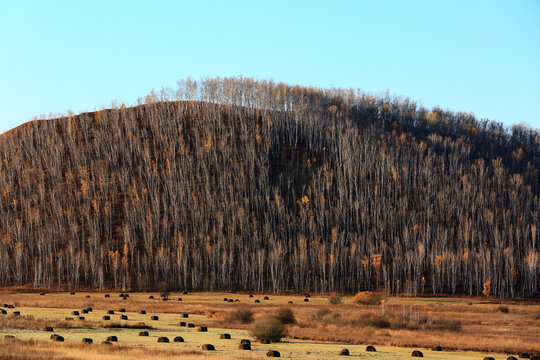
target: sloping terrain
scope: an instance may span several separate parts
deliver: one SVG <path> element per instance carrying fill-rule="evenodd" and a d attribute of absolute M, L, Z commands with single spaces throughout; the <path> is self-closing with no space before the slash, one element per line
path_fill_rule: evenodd
<path fill-rule="evenodd" d="M 39 287 L 221 290 L 292 291 L 329 291 L 354 292 L 363 289 L 383 289 L 393 293 L 482 293 L 500 296 L 537 296 L 540 277 L 539 198 L 540 137 L 536 131 L 518 126 L 508 132 L 501 124 L 476 120 L 472 115 L 425 109 L 407 99 L 376 97 L 352 91 L 305 88 L 241 78 L 185 82 L 175 95 L 175 102 L 148 96 L 144 104 L 130 108 L 123 107 L 62 118 L 31 122 L 0 136 L 0 280 L 4 286 L 31 283 Z"/>

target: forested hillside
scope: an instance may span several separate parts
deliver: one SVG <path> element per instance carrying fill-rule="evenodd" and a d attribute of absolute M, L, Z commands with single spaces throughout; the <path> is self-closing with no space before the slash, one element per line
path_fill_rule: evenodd
<path fill-rule="evenodd" d="M 196 290 L 354 292 L 364 289 L 379 289 L 394 293 L 458 293 L 518 297 L 538 296 L 540 276 L 539 198 L 540 136 L 536 131 L 518 125 L 508 131 L 499 123 L 476 120 L 473 115 L 424 108 L 408 99 L 369 95 L 358 91 L 296 87 L 265 81 L 238 78 L 180 82 L 178 90 L 153 94 L 140 101 L 140 105 L 31 122 L 0 136 L 0 281 L 3 286 L 31 283 L 36 287 L 150 289 L 162 288 Z"/>

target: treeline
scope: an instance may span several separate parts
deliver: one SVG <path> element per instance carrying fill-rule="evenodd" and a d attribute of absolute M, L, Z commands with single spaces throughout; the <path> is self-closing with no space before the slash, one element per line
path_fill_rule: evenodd
<path fill-rule="evenodd" d="M 392 293 L 458 293 L 518 297 L 538 296 L 540 279 L 539 200 L 540 135 L 535 131 L 519 125 L 507 131 L 501 124 L 476 120 L 473 115 L 425 108 L 408 99 L 369 95 L 355 90 L 308 88 L 242 78 L 181 81 L 178 90 L 150 94 L 135 107 L 116 106 L 112 109 L 28 123 L 0 137 L 0 285 L 32 284 L 37 287 L 89 288 L 218 290 L 348 292 L 377 288 Z"/>

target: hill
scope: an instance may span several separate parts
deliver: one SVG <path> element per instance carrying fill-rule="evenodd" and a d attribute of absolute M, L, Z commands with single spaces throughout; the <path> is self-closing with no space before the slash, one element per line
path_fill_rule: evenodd
<path fill-rule="evenodd" d="M 518 125 L 508 131 L 499 123 L 477 120 L 473 115 L 433 109 L 428 110 L 407 99 L 374 96 L 351 90 L 306 88 L 249 79 L 239 78 L 182 82 L 174 97 L 150 95 L 136 107 L 122 107 L 48 120 L 34 121 L 0 136 L 0 280 L 4 286 L 31 283 L 37 287 L 216 290 L 350 292 L 379 289 L 395 293 L 439 293 L 488 294 L 511 297 L 538 296 L 540 275 L 539 194 L 540 137 L 536 131 Z"/>

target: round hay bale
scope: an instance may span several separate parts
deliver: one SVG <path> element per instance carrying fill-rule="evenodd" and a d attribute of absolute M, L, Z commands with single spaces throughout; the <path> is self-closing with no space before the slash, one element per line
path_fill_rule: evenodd
<path fill-rule="evenodd" d="M 110 316 L 106 315 L 105 316 L 104 315 L 102 319 L 105 320 L 110 320 Z"/>
<path fill-rule="evenodd" d="M 163 343 L 169 343 L 169 339 L 166 337 L 159 337 L 158 340 L 158 342 Z"/>
<path fill-rule="evenodd" d="M 310 294 L 306 294 L 305 296 L 306 298 L 310 298 L 312 296 Z"/>
<path fill-rule="evenodd" d="M 225 334 L 220 334 L 220 339 L 231 339 L 231 335 L 227 333 L 223 333 Z"/>
<path fill-rule="evenodd" d="M 89 312 L 92 312 L 93 310 L 93 308 L 92 307 L 88 307 L 86 310 Z"/>
<path fill-rule="evenodd" d="M 124 295 L 125 294 L 121 293 L 120 292 L 119 297 L 124 297 Z"/>
<path fill-rule="evenodd" d="M 117 336 L 112 335 L 112 336 L 107 337 L 107 341 L 115 342 L 119 341 L 118 340 Z"/>
<path fill-rule="evenodd" d="M 125 313 L 126 311 L 126 309 L 125 308 L 121 308 L 120 310 L 119 308 L 119 312 Z"/>
<path fill-rule="evenodd" d="M 206 326 L 202 326 L 198 327 L 198 332 L 206 332 L 208 331 Z"/>
<path fill-rule="evenodd" d="M 51 336 L 51 339 L 56 342 L 63 342 L 64 340 L 64 339 L 61 335 L 55 334 Z"/>
<path fill-rule="evenodd" d="M 508 355 L 507 360 L 519 360 L 514 356 L 509 356 Z"/>
<path fill-rule="evenodd" d="M 249 297 L 252 298 L 254 297 L 253 294 L 249 294 Z"/>
<path fill-rule="evenodd" d="M 164 297 L 162 300 L 164 301 L 168 301 L 168 299 Z"/>
<path fill-rule="evenodd" d="M 14 311 L 13 314 L 15 316 L 20 316 L 20 311 Z"/>
<path fill-rule="evenodd" d="M 7 314 L 7 311 L 5 309 L 0 309 L 0 314 L 5 314 L 3 315 Z"/>
<path fill-rule="evenodd" d="M 16 307 L 14 305 L 10 304 L 6 306 L 6 307 L 10 309 L 14 309 Z"/>
<path fill-rule="evenodd" d="M 196 326 L 192 323 L 188 323 L 187 326 L 189 328 L 193 328 Z"/>
<path fill-rule="evenodd" d="M 310 299 L 306 298 L 305 297 L 304 302 L 309 302 L 309 300 Z"/>
<path fill-rule="evenodd" d="M 345 348 L 346 349 L 342 349 L 339 355 L 344 356 L 349 356 L 350 354 L 349 350 Z"/>
<path fill-rule="evenodd" d="M 74 311 L 73 310 L 72 315 L 76 315 L 76 316 L 80 315 L 79 311 Z"/>
<path fill-rule="evenodd" d="M 70 295 L 75 295 L 75 292 L 70 292 Z"/>
<path fill-rule="evenodd" d="M 102 344 L 107 345 L 112 345 L 112 342 L 108 341 L 102 341 Z"/>
<path fill-rule="evenodd" d="M 188 313 L 184 313 L 180 316 L 182 316 L 182 318 L 189 318 L 189 314 Z"/>
<path fill-rule="evenodd" d="M 251 341 L 247 339 L 242 339 L 240 343 L 241 344 L 246 344 L 251 345 Z"/>
<path fill-rule="evenodd" d="M 40 296 L 44 296 L 45 294 L 45 292 L 41 292 L 40 295 Z"/>
<path fill-rule="evenodd" d="M 240 302 L 240 300 L 239 299 L 235 299 L 234 302 Z"/>
<path fill-rule="evenodd" d="M 239 349 L 242 350 L 251 350 L 251 345 L 247 343 L 240 343 L 239 345 Z"/>
<path fill-rule="evenodd" d="M 293 301 L 288 301 L 288 304 L 293 304 Z"/>
<path fill-rule="evenodd" d="M 158 319 L 159 321 L 159 317 L 154 315 L 155 316 L 151 316 L 151 320 L 157 321 Z"/>
<path fill-rule="evenodd" d="M 482 360 L 496 360 L 492 357 L 486 357 Z"/>
<path fill-rule="evenodd" d="M 280 353 L 278 351 L 274 350 L 269 350 L 266 354 L 267 357 L 280 357 Z"/>
<path fill-rule="evenodd" d="M 110 294 L 105 294 L 104 297 L 106 298 L 110 298 Z"/>
<path fill-rule="evenodd" d="M 83 309 L 81 312 L 84 314 L 87 314 L 88 312 L 88 310 L 87 309 Z"/>
<path fill-rule="evenodd" d="M 186 327 L 186 322 L 181 322 L 180 321 L 179 326 L 184 327 Z"/>
<path fill-rule="evenodd" d="M 80 316 L 79 315 L 78 320 L 83 321 L 85 320 L 85 317 L 84 316 Z"/>
<path fill-rule="evenodd" d="M 72 317 L 65 317 L 65 321 L 71 321 L 75 319 Z"/>
<path fill-rule="evenodd" d="M 376 352 L 376 348 L 374 346 L 370 345 L 366 347 L 366 351 L 369 352 Z"/>
<path fill-rule="evenodd" d="M 184 342 L 184 341 L 183 337 L 179 336 L 176 336 L 173 341 L 176 342 Z"/>
<path fill-rule="evenodd" d="M 269 298 L 270 297 L 266 296 L 265 295 L 264 300 L 269 300 Z"/>
<path fill-rule="evenodd" d="M 234 299 L 229 299 L 228 301 L 229 303 L 233 303 L 234 301 Z"/>
<path fill-rule="evenodd" d="M 257 299 L 253 302 L 257 303 L 260 303 L 260 300 Z"/>
<path fill-rule="evenodd" d="M 519 354 L 519 358 L 530 358 L 530 354 L 526 352 L 522 352 Z"/>
<path fill-rule="evenodd" d="M 202 346 L 202 350 L 210 351 L 214 351 L 215 349 L 215 347 L 211 344 L 203 344 Z"/>
<path fill-rule="evenodd" d="M 225 302 L 229 301 L 227 300 L 229 299 L 225 297 L 223 300 Z"/>
<path fill-rule="evenodd" d="M 91 296 L 89 295 L 84 296 L 87 298 L 91 298 Z"/>
<path fill-rule="evenodd" d="M 140 310 L 140 312 L 138 313 L 142 314 L 146 314 L 146 310 Z"/>
<path fill-rule="evenodd" d="M 44 328 L 44 331 L 47 332 L 54 332 L 54 331 L 53 327 L 50 327 L 48 326 Z"/>
<path fill-rule="evenodd" d="M 93 342 L 94 341 L 90 338 L 84 338 L 83 337 L 82 342 L 88 344 L 92 344 Z"/>
<path fill-rule="evenodd" d="M 183 291 L 183 295 L 187 295 L 189 293 L 187 291 Z"/>
<path fill-rule="evenodd" d="M 109 310 L 108 309 L 107 314 L 114 314 L 115 313 L 114 310 Z"/>
<path fill-rule="evenodd" d="M 128 316 L 126 315 L 121 315 L 121 320 L 128 320 Z"/>
<path fill-rule="evenodd" d="M 419 350 L 414 350 L 411 355 L 413 357 L 423 357 L 423 353 Z"/>
<path fill-rule="evenodd" d="M 149 299 L 154 299 L 154 297 L 155 296 L 151 295 L 150 294 Z"/>
<path fill-rule="evenodd" d="M 435 346 L 432 348 L 432 351 L 442 351 L 442 347 L 439 345 Z"/>
<path fill-rule="evenodd" d="M 180 297 L 179 296 L 178 301 L 182 301 L 184 300 Z"/>
<path fill-rule="evenodd" d="M 266 338 L 260 340 L 261 344 L 269 344 L 271 343 L 270 339 Z"/>
<path fill-rule="evenodd" d="M 139 336 L 147 336 L 145 337 L 149 336 L 149 332 L 147 331 L 141 331 L 140 333 L 139 331 Z"/>

